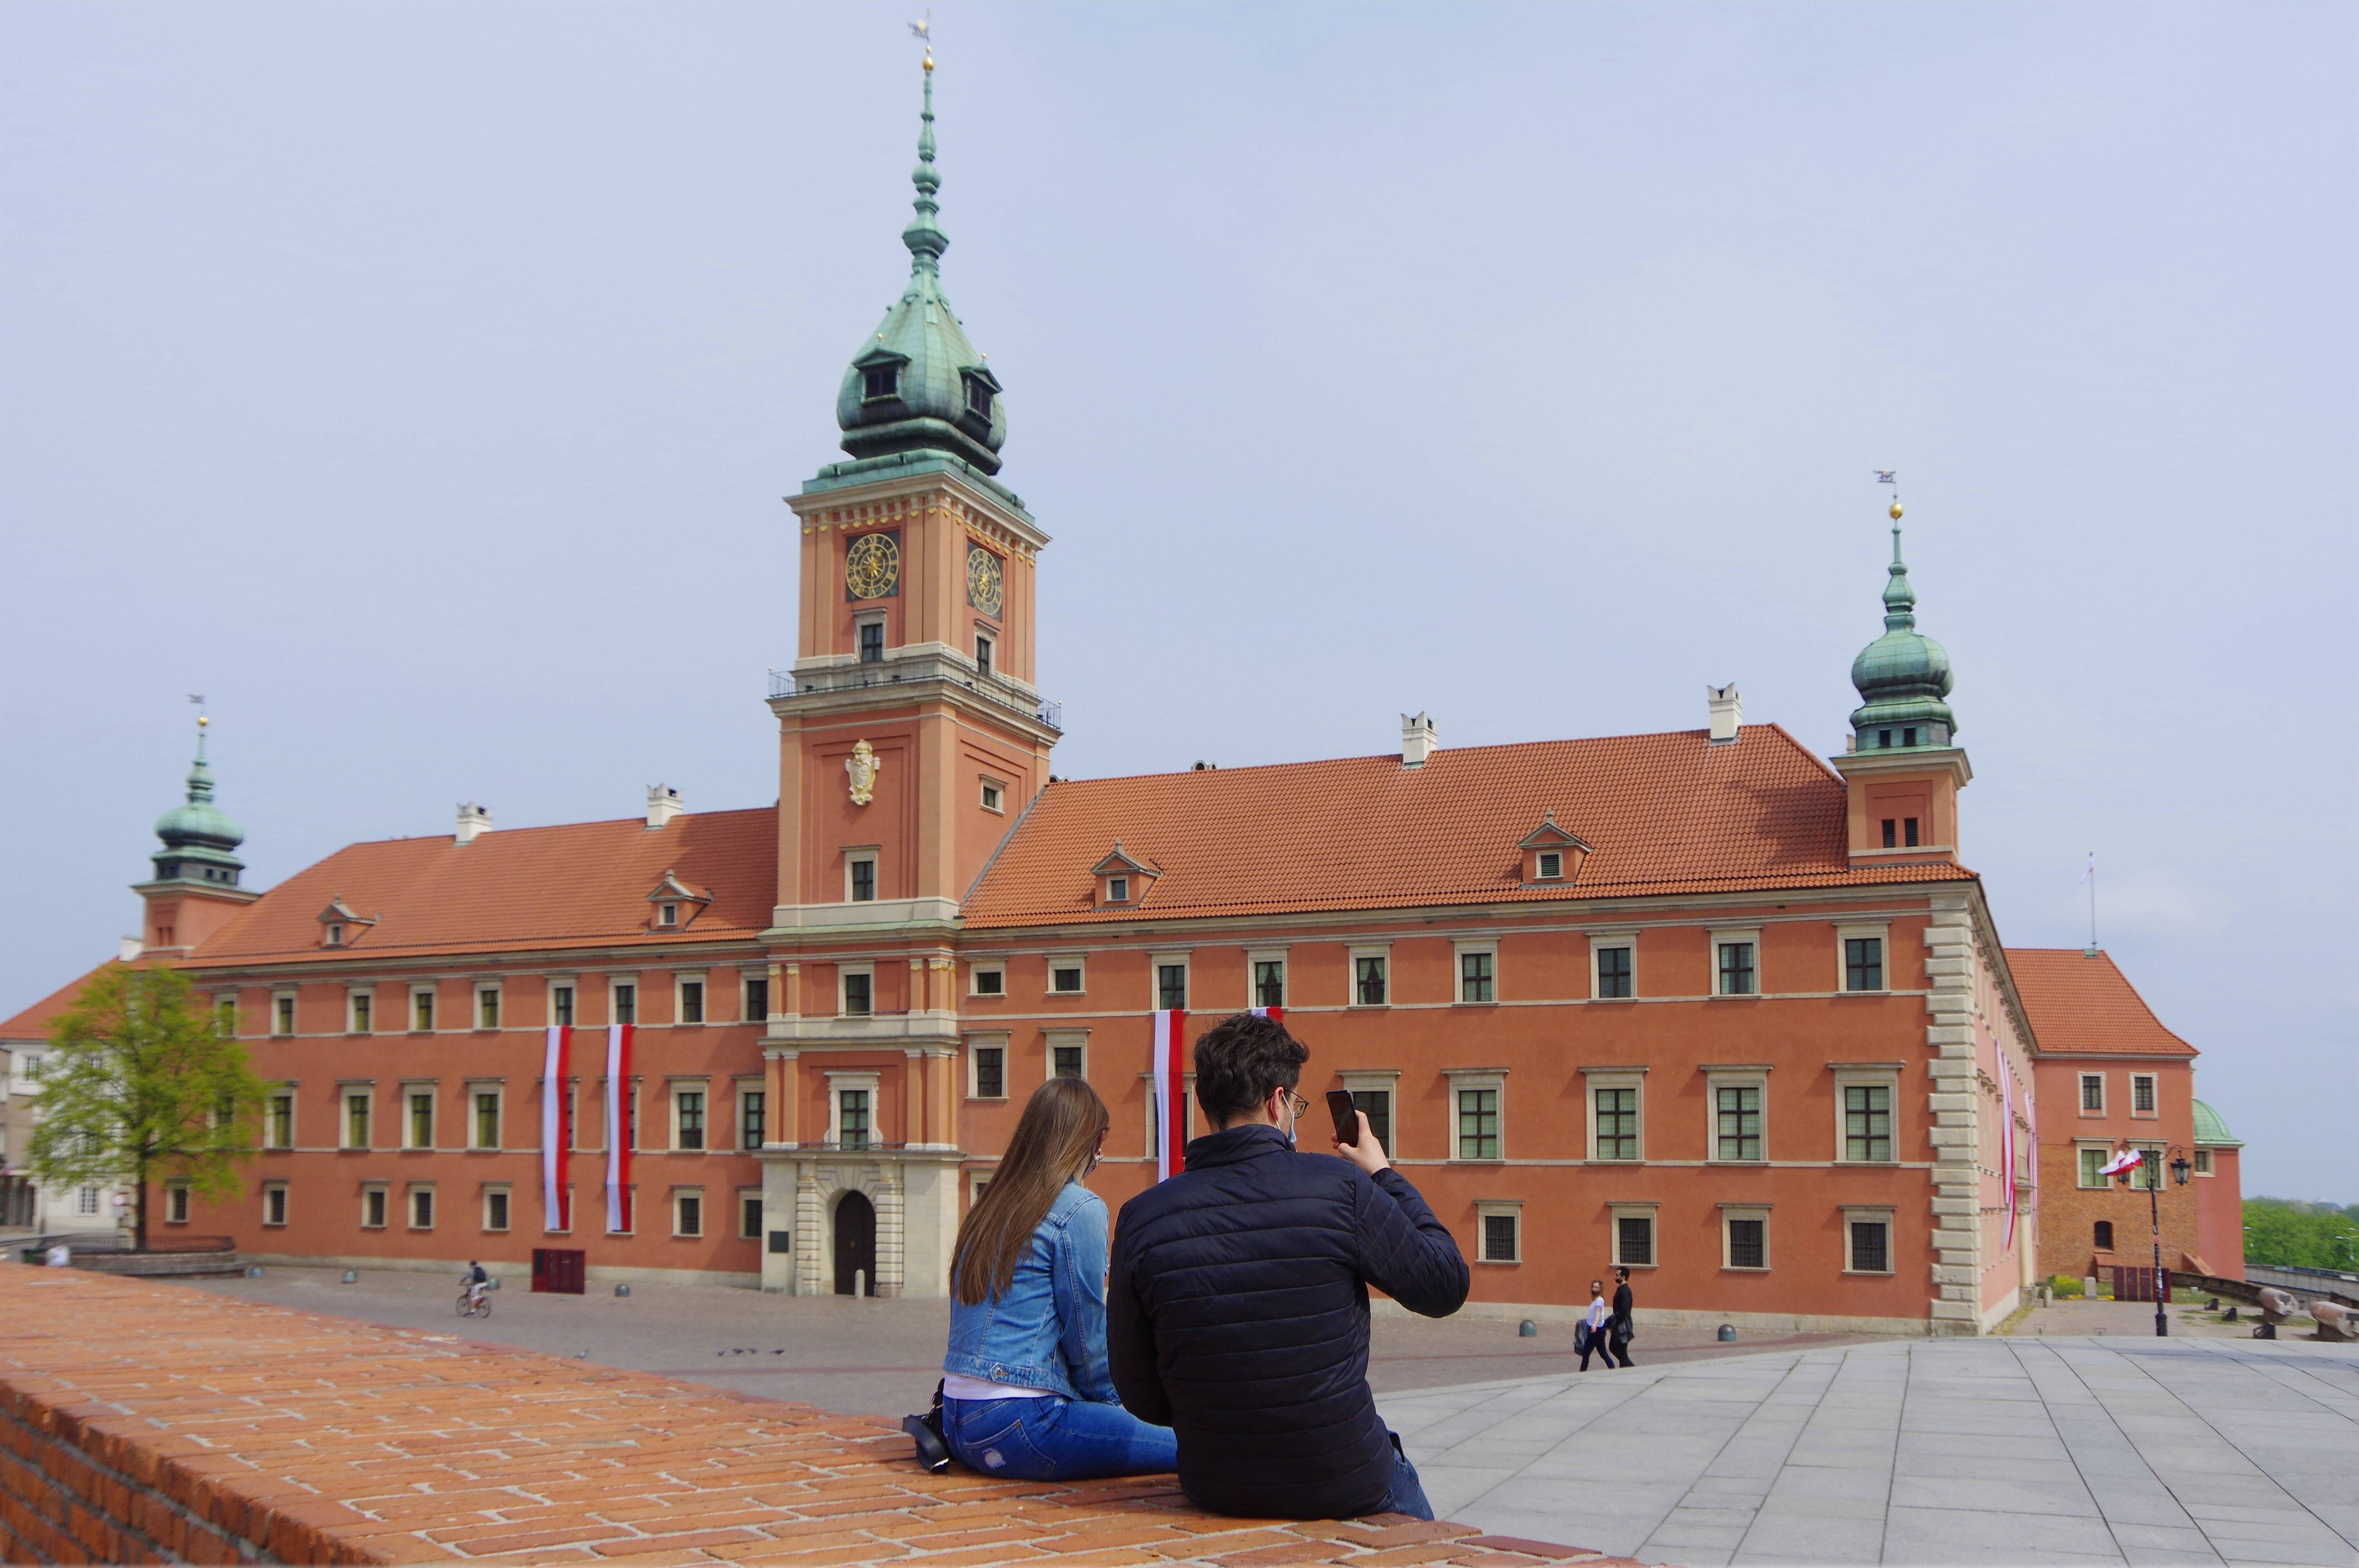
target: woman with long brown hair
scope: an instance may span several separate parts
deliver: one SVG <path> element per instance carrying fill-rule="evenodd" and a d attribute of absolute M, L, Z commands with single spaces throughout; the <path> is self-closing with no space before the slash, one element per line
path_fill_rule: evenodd
<path fill-rule="evenodd" d="M 952 1312 L 942 1391 L 942 1429 L 952 1454 L 979 1472 L 1038 1481 L 1167 1472 L 1177 1463 L 1171 1429 L 1147 1424 L 1124 1409 L 1113 1384 L 1106 1348 L 1105 1296 L 1109 1228 L 1106 1205 L 1080 1184 L 1096 1165 L 1110 1118 L 1101 1098 L 1079 1077 L 1052 1077 L 1032 1095 L 996 1170 L 959 1228 L 952 1269 Z"/>

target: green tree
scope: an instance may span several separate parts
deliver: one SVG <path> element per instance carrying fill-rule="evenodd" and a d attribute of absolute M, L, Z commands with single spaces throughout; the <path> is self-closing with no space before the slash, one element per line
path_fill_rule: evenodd
<path fill-rule="evenodd" d="M 2246 1261 L 2255 1264 L 2348 1270 L 2359 1267 L 2359 1205 L 2345 1208 L 2332 1205 L 2261 1196 L 2246 1200 L 2244 1206 Z"/>
<path fill-rule="evenodd" d="M 50 1054 L 42 1069 L 29 1164 L 40 1181 L 59 1184 L 129 1179 L 136 1184 L 136 1246 L 147 1249 L 148 1184 L 158 1177 L 186 1180 L 194 1192 L 208 1198 L 234 1197 L 241 1190 L 237 1168 L 252 1156 L 266 1086 L 221 1018 L 199 1004 L 187 979 L 168 967 L 134 968 L 117 965 L 100 970 L 50 1028 Z"/>

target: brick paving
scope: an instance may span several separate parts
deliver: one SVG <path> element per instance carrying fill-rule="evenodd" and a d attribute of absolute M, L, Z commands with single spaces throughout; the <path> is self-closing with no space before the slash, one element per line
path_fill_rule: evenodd
<path fill-rule="evenodd" d="M 393 1329 L 166 1285 L 0 1264 L 0 1527 L 9 1560 L 408 1563 L 515 1557 L 540 1561 L 834 1564 L 908 1561 L 937 1568 L 1052 1560 L 1060 1568 L 1126 1564 L 1448 1564 L 1484 1568 L 1571 1562 L 1596 1568 L 1629 1562 L 1581 1549 L 1392 1516 L 1310 1523 L 1216 1518 L 1190 1506 L 1169 1476 L 1078 1484 L 1033 1484 L 921 1472 L 890 1420 L 843 1415 L 422 1330 Z"/>

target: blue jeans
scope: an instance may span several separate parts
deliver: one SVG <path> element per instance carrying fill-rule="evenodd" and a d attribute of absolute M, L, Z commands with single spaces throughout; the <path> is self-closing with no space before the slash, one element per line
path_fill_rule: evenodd
<path fill-rule="evenodd" d="M 1431 1506 L 1424 1493 L 1416 1469 L 1407 1456 L 1397 1433 L 1390 1433 L 1390 1437 L 1397 1457 L 1397 1466 L 1392 1483 L 1379 1512 L 1403 1514 L 1421 1520 L 1432 1520 L 1434 1517 Z"/>
<path fill-rule="evenodd" d="M 962 1464 L 985 1475 L 1029 1480 L 1061 1480 L 1167 1473 L 1176 1468 L 1176 1439 L 1171 1430 L 1145 1422 L 1119 1405 L 1049 1397 L 974 1401 L 945 1399 L 942 1422 L 951 1451 Z"/>

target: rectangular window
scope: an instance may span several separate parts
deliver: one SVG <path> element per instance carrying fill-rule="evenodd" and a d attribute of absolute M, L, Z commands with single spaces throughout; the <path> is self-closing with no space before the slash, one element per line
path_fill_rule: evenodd
<path fill-rule="evenodd" d="M 613 986 L 613 1022 L 636 1024 L 636 985 L 632 983 L 619 983 Z"/>
<path fill-rule="evenodd" d="M 347 1091 L 344 1097 L 345 1124 L 344 1147 L 364 1149 L 371 1146 L 372 1096 L 365 1090 Z"/>
<path fill-rule="evenodd" d="M 859 663 L 877 663 L 882 661 L 885 646 L 885 624 L 881 620 L 861 622 L 857 629 Z"/>
<path fill-rule="evenodd" d="M 431 1091 L 412 1091 L 407 1095 L 408 1147 L 414 1149 L 432 1149 L 434 1141 L 434 1098 Z"/>
<path fill-rule="evenodd" d="M 1748 940 L 1718 943 L 1718 961 L 1719 994 L 1724 996 L 1740 996 L 1756 994 L 1756 945 Z"/>
<path fill-rule="evenodd" d="M 1889 1221 L 1854 1219 L 1848 1223 L 1850 1258 L 1849 1268 L 1853 1272 L 1886 1273 L 1891 1272 Z"/>
<path fill-rule="evenodd" d="M 1640 1216 L 1623 1216 L 1615 1217 L 1615 1264 L 1626 1266 L 1651 1266 L 1654 1261 L 1654 1222 L 1651 1217 Z"/>
<path fill-rule="evenodd" d="M 2104 1149 L 2084 1147 L 2078 1150 L 2079 1185 L 2083 1188 L 2102 1188 L 2107 1184 L 2101 1171 L 2107 1159 L 2107 1152 Z"/>
<path fill-rule="evenodd" d="M 173 1184 L 166 1189 L 166 1219 L 168 1223 L 185 1224 L 189 1222 L 190 1207 L 190 1189 L 185 1184 Z"/>
<path fill-rule="evenodd" d="M 1892 1159 L 1891 1119 L 1892 1087 L 1885 1085 L 1844 1085 L 1844 1159 L 1858 1162 L 1888 1162 Z"/>
<path fill-rule="evenodd" d="M 1538 880 L 1558 880 L 1561 878 L 1562 856 L 1561 850 L 1540 851 L 1537 856 L 1537 874 Z"/>
<path fill-rule="evenodd" d="M 679 904 L 675 902 L 666 902 L 658 905 L 658 925 L 666 927 L 676 927 L 679 923 Z"/>
<path fill-rule="evenodd" d="M 1366 1116 L 1370 1131 L 1389 1158 L 1393 1152 L 1391 1112 L 1392 1094 L 1387 1090 L 1361 1090 L 1353 1092 L 1353 1106 Z"/>
<path fill-rule="evenodd" d="M 971 968 L 972 993 L 979 997 L 996 997 L 1005 995 L 1006 979 L 1004 968 L 996 967 L 986 968 L 978 966 Z"/>
<path fill-rule="evenodd" d="M 1158 1008 L 1165 1010 L 1184 1010 L 1187 1005 L 1188 966 L 1182 963 L 1158 965 L 1157 970 Z"/>
<path fill-rule="evenodd" d="M 373 1031 L 373 997 L 366 992 L 353 994 L 350 999 L 351 1033 L 367 1033 Z"/>
<path fill-rule="evenodd" d="M 1482 1231 L 1480 1260 L 1486 1262 L 1519 1262 L 1519 1215 L 1510 1212 L 1484 1214 L 1481 1217 Z"/>
<path fill-rule="evenodd" d="M 339 923 L 329 923 L 325 929 L 325 945 L 331 946 L 339 946 L 343 944 L 344 926 Z"/>
<path fill-rule="evenodd" d="M 849 863 L 849 902 L 874 902 L 876 897 L 876 862 L 874 857 L 853 858 Z"/>
<path fill-rule="evenodd" d="M 2153 1075 L 2133 1074 L 2131 1079 L 2134 1113 L 2154 1113 L 2157 1109 L 2157 1079 Z"/>
<path fill-rule="evenodd" d="M 1053 1072 L 1055 1076 L 1078 1078 L 1083 1076 L 1083 1048 L 1079 1045 L 1057 1045 L 1052 1048 Z"/>
<path fill-rule="evenodd" d="M 1125 875 L 1107 878 L 1107 902 L 1111 903 L 1125 903 L 1129 900 L 1130 885 L 1129 880 Z"/>
<path fill-rule="evenodd" d="M 2206 1149 L 2196 1149 L 2193 1153 L 2193 1171 L 2196 1175 L 2210 1175 L 2213 1173 L 2212 1151 Z"/>
<path fill-rule="evenodd" d="M 1489 1088 L 1458 1090 L 1456 1095 L 1458 1113 L 1457 1158 L 1463 1160 L 1494 1160 L 1499 1158 L 1499 1090 Z"/>
<path fill-rule="evenodd" d="M 846 973 L 842 976 L 842 1013 L 851 1016 L 868 1016 L 873 1011 L 873 975 L 866 973 Z"/>
<path fill-rule="evenodd" d="M 1460 1001 L 1464 1002 L 1489 1002 L 1495 1000 L 1495 956 L 1487 952 L 1470 952 L 1460 955 L 1461 980 Z"/>
<path fill-rule="evenodd" d="M 1254 1006 L 1262 1008 L 1283 1007 L 1285 1000 L 1285 960 L 1256 960 L 1254 965 Z"/>
<path fill-rule="evenodd" d="M 1084 989 L 1084 970 L 1082 965 L 1069 963 L 1052 966 L 1050 972 L 1050 991 L 1059 994 L 1081 994 Z"/>
<path fill-rule="evenodd" d="M 1759 1270 L 1767 1268 L 1766 1220 L 1758 1218 L 1731 1218 L 1726 1221 L 1727 1265 L 1730 1269 Z"/>
<path fill-rule="evenodd" d="M 701 981 L 681 981 L 679 987 L 679 1022 L 683 1024 L 701 1024 L 704 1021 L 704 983 Z"/>
<path fill-rule="evenodd" d="M 1886 849 L 1897 848 L 1897 820 L 1892 818 L 1881 819 L 1881 847 Z M 1882 731 L 1886 739 L 1885 744 L 1888 744 L 1889 731 Z"/>
<path fill-rule="evenodd" d="M 288 1187 L 282 1184 L 266 1184 L 263 1191 L 264 1207 L 263 1222 L 266 1226 L 283 1227 L 288 1223 Z"/>
<path fill-rule="evenodd" d="M 743 1018 L 748 1022 L 765 1022 L 769 1011 L 767 978 L 746 978 L 744 982 Z"/>
<path fill-rule="evenodd" d="M 2083 1074 L 2080 1076 L 2081 1108 L 2083 1112 L 2101 1113 L 2104 1108 L 2104 1081 L 2102 1074 Z"/>
<path fill-rule="evenodd" d="M 1602 947 L 1596 950 L 1597 996 L 1602 999 L 1627 999 L 1633 997 L 1634 948 L 1628 946 Z"/>
<path fill-rule="evenodd" d="M 1904 819 L 1904 843 L 1906 847 L 1918 847 L 1919 843 L 1919 818 L 1911 816 Z"/>
<path fill-rule="evenodd" d="M 384 1228 L 387 1222 L 387 1193 L 384 1187 L 370 1187 L 364 1190 L 363 1225 L 364 1228 Z"/>
<path fill-rule="evenodd" d="M 1875 937 L 1844 939 L 1845 989 L 1849 991 L 1878 991 L 1884 989 L 1883 939 Z"/>
<path fill-rule="evenodd" d="M 764 1210 L 762 1198 L 756 1195 L 741 1195 L 739 1238 L 758 1239 L 762 1237 Z"/>
<path fill-rule="evenodd" d="M 279 996 L 274 999 L 274 1033 L 281 1036 L 291 1036 L 296 1033 L 295 1022 L 296 999 L 292 996 Z"/>
<path fill-rule="evenodd" d="M 1005 1062 L 1005 1047 L 989 1045 L 973 1047 L 974 1094 L 977 1098 L 996 1099 L 1006 1098 Z"/>
<path fill-rule="evenodd" d="M 552 986 L 550 994 L 552 1022 L 560 1026 L 571 1026 L 575 1021 L 575 988 L 570 985 Z"/>
<path fill-rule="evenodd" d="M 489 1232 L 503 1232 L 510 1229 L 510 1194 L 508 1188 L 488 1188 L 484 1195 L 484 1211 L 483 1228 Z"/>
<path fill-rule="evenodd" d="M 271 1096 L 268 1106 L 267 1146 L 274 1149 L 292 1149 L 294 1141 L 294 1096 L 290 1093 L 277 1093 Z"/>
<path fill-rule="evenodd" d="M 739 1100 L 740 1147 L 750 1152 L 763 1147 L 766 1140 L 766 1090 L 750 1089 L 740 1092 Z"/>
<path fill-rule="evenodd" d="M 675 1235 L 685 1238 L 696 1238 L 702 1236 L 702 1198 L 701 1194 L 690 1193 L 675 1194 Z"/>
<path fill-rule="evenodd" d="M 1385 956 L 1364 956 L 1354 959 L 1355 999 L 1358 1004 L 1364 1006 L 1382 1006 L 1387 1004 L 1388 989 L 1388 957 Z"/>
<path fill-rule="evenodd" d="M 2140 1149 L 2141 1162 L 2130 1172 L 2130 1186 L 2137 1191 L 2160 1186 L 2163 1165 L 2163 1151 L 2154 1148 Z"/>
<path fill-rule="evenodd" d="M 1715 1092 L 1717 1119 L 1716 1158 L 1724 1161 L 1758 1161 L 1762 1159 L 1761 1114 L 1762 1088 L 1756 1086 L 1720 1087 Z"/>
<path fill-rule="evenodd" d="M 980 788 L 980 804 L 984 809 L 996 813 L 1004 811 L 1004 786 L 996 783 L 984 782 Z"/>
<path fill-rule="evenodd" d="M 497 1150 L 501 1145 L 501 1093 L 497 1090 L 478 1090 L 473 1096 L 474 1147 L 483 1150 Z"/>
<path fill-rule="evenodd" d="M 866 1089 L 846 1089 L 839 1092 L 840 1143 L 844 1150 L 866 1149 L 870 1143 L 869 1095 Z"/>
<path fill-rule="evenodd" d="M 700 1090 L 681 1090 L 676 1096 L 676 1111 L 678 1121 L 678 1150 L 701 1152 L 705 1147 L 705 1093 Z"/>
<path fill-rule="evenodd" d="M 413 1188 L 410 1192 L 410 1227 L 416 1229 L 431 1229 L 434 1223 L 434 1194 L 432 1188 Z"/>
<path fill-rule="evenodd" d="M 1596 1124 L 1596 1159 L 1632 1161 L 1638 1159 L 1638 1089 L 1635 1087 L 1606 1087 L 1594 1090 Z"/>
<path fill-rule="evenodd" d="M 979 675 L 989 676 L 994 673 L 994 640 L 986 635 L 977 634 L 974 641 L 975 661 Z"/>
<path fill-rule="evenodd" d="M 96 1216 L 100 1211 L 100 1195 L 98 1187 L 93 1184 L 85 1184 L 78 1190 L 76 1210 L 78 1216 Z"/>
<path fill-rule="evenodd" d="M 888 398 L 897 395 L 898 364 L 888 363 L 864 367 L 864 398 Z"/>
<path fill-rule="evenodd" d="M 478 1028 L 485 1030 L 497 1030 L 500 1026 L 500 991 L 495 989 L 484 989 L 477 991 Z"/>

